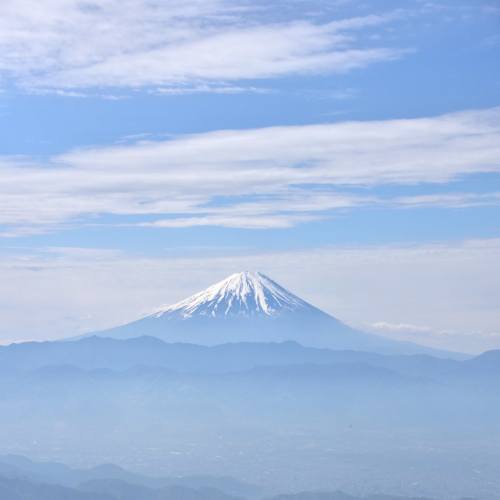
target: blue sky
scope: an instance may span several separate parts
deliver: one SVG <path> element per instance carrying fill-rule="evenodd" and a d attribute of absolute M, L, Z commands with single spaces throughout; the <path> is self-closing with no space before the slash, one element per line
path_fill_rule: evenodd
<path fill-rule="evenodd" d="M 61 337 L 68 329 L 85 330 L 138 315 L 156 300 L 175 300 L 225 273 L 273 254 L 277 260 L 306 256 L 292 277 L 272 259 L 263 263 L 266 272 L 318 300 L 330 313 L 343 313 L 347 321 L 393 336 L 428 335 L 421 341 L 471 350 L 500 345 L 500 320 L 495 303 L 486 314 L 476 302 L 479 294 L 488 304 L 499 270 L 495 245 L 500 237 L 500 5 L 493 0 L 374 2 L 301 0 L 272 3 L 246 0 L 80 1 L 46 0 L 42 9 L 35 0 L 5 1 L 0 10 L 0 251 L 11 284 L 2 291 L 4 319 L 0 334 L 5 340 L 52 335 Z M 426 317 L 425 290 L 387 290 L 405 296 L 415 309 L 383 305 L 368 313 L 369 305 L 351 303 L 341 285 L 316 283 L 307 256 L 320 252 L 378 252 L 384 248 L 389 261 L 394 250 L 425 254 L 470 249 L 473 240 L 474 258 L 491 263 L 474 298 L 453 297 L 446 284 L 462 271 L 456 268 L 441 278 L 443 310 Z M 140 295 L 131 292 L 127 309 L 106 300 L 116 290 L 101 288 L 100 312 L 80 283 L 111 252 L 131 261 L 184 269 L 180 259 L 191 258 L 191 279 L 180 272 Z M 59 286 L 42 305 L 35 284 L 41 273 L 50 282 L 55 267 L 63 266 L 75 282 Z M 51 311 L 36 316 L 37 324 L 19 318 L 28 307 Z M 75 279 L 84 257 L 87 273 Z M 38 271 L 37 277 L 24 273 L 23 264 Z M 211 274 L 201 274 L 199 262 L 210 266 Z M 134 289 L 147 272 L 128 283 Z M 341 279 L 357 282 L 359 277 L 349 273 Z M 322 265 L 335 268 L 337 262 L 325 260 Z M 66 305 L 69 293 L 79 298 Z"/>

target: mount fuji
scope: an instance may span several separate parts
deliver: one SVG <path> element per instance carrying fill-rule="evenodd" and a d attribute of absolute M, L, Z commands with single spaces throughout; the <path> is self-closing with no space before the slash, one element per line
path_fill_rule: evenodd
<path fill-rule="evenodd" d="M 153 336 L 168 342 L 178 342 L 207 345 L 241 342 L 257 342 L 261 343 L 294 341 L 306 346 L 343 350 L 368 351 L 391 354 L 446 354 L 439 351 L 412 343 L 395 341 L 353 329 L 336 318 L 324 312 L 290 292 L 268 277 L 258 272 L 241 272 L 232 275 L 200 292 L 172 305 L 162 307 L 150 315 L 130 323 L 106 330 L 83 335 L 123 339 L 141 336 Z"/>

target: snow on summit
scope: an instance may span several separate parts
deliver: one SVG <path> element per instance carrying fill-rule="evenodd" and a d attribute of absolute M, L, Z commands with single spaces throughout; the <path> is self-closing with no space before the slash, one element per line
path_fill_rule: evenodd
<path fill-rule="evenodd" d="M 164 315 L 173 315 L 188 318 L 195 316 L 222 317 L 247 316 L 255 316 L 262 315 L 273 316 L 285 311 L 294 311 L 304 309 L 310 309 L 314 307 L 285 289 L 265 275 L 258 272 L 246 272 L 234 273 L 225 279 L 190 297 L 172 305 L 160 308 L 153 316 L 158 318 Z"/>

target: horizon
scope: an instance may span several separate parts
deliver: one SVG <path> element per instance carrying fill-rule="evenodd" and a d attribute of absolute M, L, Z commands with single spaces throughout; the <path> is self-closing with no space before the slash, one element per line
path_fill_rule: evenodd
<path fill-rule="evenodd" d="M 477 355 L 492 350 L 500 349 L 500 345 L 491 344 L 484 348 L 474 347 L 457 348 L 452 344 L 446 344 L 436 343 L 435 340 L 423 334 L 430 333 L 428 328 L 420 328 L 414 325 L 404 323 L 397 325 L 386 324 L 376 325 L 353 323 L 346 321 L 333 311 L 319 306 L 310 299 L 305 298 L 260 270 L 250 270 L 232 272 L 216 279 L 214 282 L 186 291 L 184 296 L 174 297 L 171 302 L 149 307 L 135 314 L 131 314 L 120 321 L 113 323 L 106 323 L 102 326 L 76 332 L 67 332 L 61 336 L 41 338 L 0 339 L 0 345 L 16 344 L 25 342 L 59 340 L 63 340 L 77 336 L 91 334 L 96 331 L 105 330 L 157 314 L 160 310 L 169 309 L 203 292 L 236 276 L 244 274 L 255 274 L 265 277 L 295 296 L 316 308 L 351 327 L 379 337 L 402 342 L 409 342 L 445 352 Z M 414 335 L 402 337 L 399 332 L 400 328 L 409 333 L 414 333 Z M 456 336 L 456 332 L 450 332 L 450 336 Z M 448 332 L 441 332 L 441 336 L 447 334 Z"/>

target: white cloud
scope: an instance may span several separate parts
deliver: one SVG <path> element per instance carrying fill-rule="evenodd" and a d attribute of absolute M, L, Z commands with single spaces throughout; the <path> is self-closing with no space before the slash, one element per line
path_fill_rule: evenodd
<path fill-rule="evenodd" d="M 343 72 L 399 57 L 404 53 L 393 48 L 366 46 L 357 34 L 394 20 L 398 14 L 372 15 L 357 18 L 318 22 L 295 19 L 267 21 L 268 17 L 279 18 L 279 6 L 274 9 L 269 5 L 263 10 L 241 0 L 106 0 L 102 1 L 58 0 L 4 0 L 0 5 L 0 74 L 26 87 L 65 89 L 73 88 L 175 86 L 179 84 L 196 89 L 220 91 L 219 85 L 199 85 L 200 81 L 211 82 L 266 78 L 297 74 Z"/>
<path fill-rule="evenodd" d="M 8 339 L 56 337 L 107 327 L 126 322 L 148 313 L 161 304 L 175 302 L 233 272 L 248 269 L 261 270 L 304 298 L 345 321 L 363 328 L 375 324 L 376 331 L 395 338 L 414 341 L 443 348 L 475 352 L 500 346 L 500 310 L 497 305 L 500 294 L 500 239 L 437 244 L 402 246 L 333 247 L 299 251 L 256 253 L 243 250 L 231 253 L 226 249 L 218 249 L 217 256 L 211 256 L 203 249 L 193 256 L 163 255 L 152 257 L 125 254 L 114 250 L 51 248 L 35 253 L 17 248 L 2 252 L 0 263 L 0 338 Z"/>
<path fill-rule="evenodd" d="M 406 323 L 391 323 L 383 321 L 379 321 L 370 325 L 373 329 L 382 331 L 399 332 L 428 332 L 433 330 L 430 327 L 426 326 L 415 325 Z"/>
<path fill-rule="evenodd" d="M 498 203 L 498 193 L 477 194 L 473 193 L 383 197 L 349 192 L 349 188 L 365 186 L 442 183 L 479 173 L 500 172 L 500 108 L 481 111 L 472 111 L 418 119 L 359 122 L 220 131 L 159 141 L 140 141 L 130 144 L 71 151 L 40 164 L 28 158 L 0 158 L 0 221 L 9 235 L 57 228 L 64 224 L 90 223 L 97 215 L 136 216 L 158 216 L 149 223 L 158 226 L 221 225 L 236 227 L 285 227 L 315 218 L 328 216 L 333 211 L 364 205 L 385 204 L 396 206 L 467 206 Z"/>
<path fill-rule="evenodd" d="M 418 207 L 433 206 L 451 208 L 465 208 L 496 205 L 500 205 L 500 192 L 482 193 L 466 193 L 461 192 L 455 193 L 434 194 L 400 197 L 394 199 L 393 203 L 399 206 L 411 208 Z"/>
<path fill-rule="evenodd" d="M 155 94 L 171 96 L 192 94 L 197 93 L 229 94 L 240 94 L 244 93 L 263 94 L 272 92 L 270 89 L 262 87 L 248 86 L 241 86 L 225 84 L 224 82 L 221 82 L 216 85 L 207 83 L 198 83 L 200 84 L 193 83 L 189 85 L 180 85 L 165 87 L 160 87 L 151 92 Z"/>
<path fill-rule="evenodd" d="M 229 214 L 225 216 L 209 215 L 211 216 L 168 219 L 164 219 L 150 223 L 143 223 L 142 226 L 160 228 L 174 228 L 208 226 L 214 226 L 234 228 L 255 229 L 280 229 L 293 227 L 296 224 L 315 221 L 321 218 L 317 216 L 291 215 L 279 216 L 281 215 L 269 215 L 257 217 L 249 215 L 245 216 L 238 215 L 236 216 Z"/>
<path fill-rule="evenodd" d="M 431 346 L 431 347 L 452 349 L 463 352 L 477 353 L 487 350 L 500 348 L 500 327 L 496 332 L 471 330 L 467 331 L 453 330 L 435 330 L 431 327 L 404 323 L 392 323 L 383 321 L 379 321 L 370 325 L 366 325 L 364 330 L 393 339 L 414 342 Z"/>

